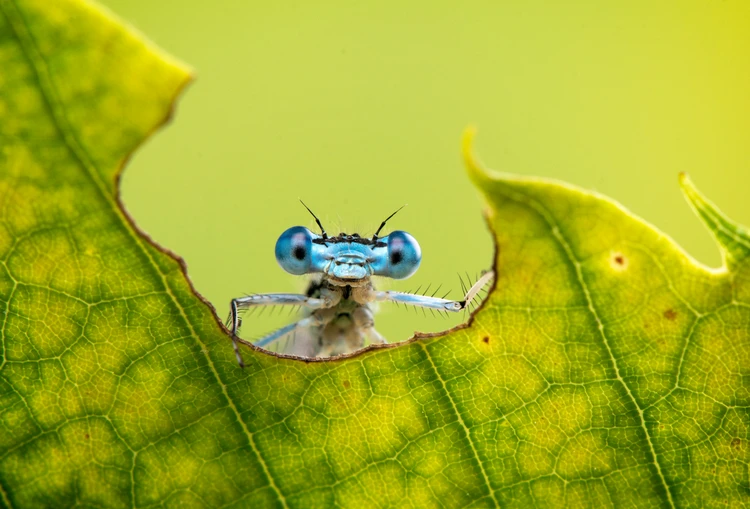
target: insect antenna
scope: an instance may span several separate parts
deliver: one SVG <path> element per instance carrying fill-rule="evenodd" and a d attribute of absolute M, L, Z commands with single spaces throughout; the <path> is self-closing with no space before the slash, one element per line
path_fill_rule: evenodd
<path fill-rule="evenodd" d="M 313 217 L 319 228 L 321 229 L 323 240 L 326 240 L 328 237 L 326 232 L 319 219 L 318 218 L 304 202 L 300 199 L 300 203 L 304 206 Z"/>
<path fill-rule="evenodd" d="M 387 222 L 389 220 L 397 213 L 401 210 L 407 205 L 405 204 L 398 209 L 385 219 L 377 230 L 373 236 L 372 240 L 373 242 L 377 241 L 378 237 L 378 235 Z"/>

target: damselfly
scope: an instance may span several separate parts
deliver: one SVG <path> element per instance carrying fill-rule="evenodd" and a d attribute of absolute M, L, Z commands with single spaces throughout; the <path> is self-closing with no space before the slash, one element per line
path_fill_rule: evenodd
<path fill-rule="evenodd" d="M 425 295 L 388 291 L 377 291 L 370 280 L 374 275 L 395 279 L 405 279 L 414 274 L 421 263 L 421 249 L 415 238 L 406 232 L 397 230 L 383 237 L 378 236 L 386 224 L 401 208 L 385 219 L 371 238 L 360 237 L 357 233 L 328 236 L 320 221 L 306 205 L 302 203 L 315 220 L 321 231 L 320 236 L 301 226 L 290 227 L 278 239 L 275 249 L 276 260 L 284 270 L 295 275 L 314 274 L 314 278 L 305 294 L 272 293 L 251 295 L 232 299 L 227 325 L 231 331 L 235 353 L 240 366 L 244 366 L 237 342 L 248 343 L 238 337 L 241 324 L 240 312 L 257 306 L 300 306 L 307 310 L 304 318 L 279 329 L 252 343 L 259 347 L 266 347 L 289 334 L 295 336 L 290 353 L 302 357 L 326 357 L 353 352 L 363 347 L 368 340 L 372 343 L 384 343 L 388 342 L 376 331 L 370 303 L 387 301 L 445 312 L 458 312 L 466 309 L 477 295 L 492 279 L 494 273 L 486 272 L 469 288 L 462 300 L 456 301 L 430 295 Z"/>

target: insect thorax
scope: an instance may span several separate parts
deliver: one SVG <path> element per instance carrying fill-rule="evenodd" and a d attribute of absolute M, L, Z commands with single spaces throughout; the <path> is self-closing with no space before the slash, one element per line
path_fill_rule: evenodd
<path fill-rule="evenodd" d="M 324 275 L 311 280 L 305 293 L 307 297 L 320 298 L 323 293 L 330 293 L 339 294 L 341 298 L 336 308 L 347 309 L 351 307 L 365 306 L 372 301 L 371 296 L 375 290 L 369 278 L 353 281 L 333 281 L 334 278 Z"/>

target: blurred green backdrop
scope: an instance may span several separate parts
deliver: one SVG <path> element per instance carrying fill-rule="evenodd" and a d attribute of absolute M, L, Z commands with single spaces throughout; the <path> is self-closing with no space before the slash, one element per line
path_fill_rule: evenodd
<path fill-rule="evenodd" d="M 139 225 L 163 245 L 185 257 L 194 285 L 225 315 L 229 299 L 247 292 L 298 291 L 305 285 L 276 266 L 272 250 L 278 234 L 291 225 L 314 225 L 297 199 L 302 197 L 332 231 L 372 233 L 382 219 L 405 202 L 409 204 L 388 226 L 411 232 L 422 244 L 424 264 L 412 280 L 386 284 L 390 288 L 406 290 L 430 283 L 459 289 L 457 272 L 475 273 L 491 264 L 493 249 L 481 216 L 482 203 L 465 176 L 459 157 L 459 135 L 468 122 L 479 126 L 478 154 L 491 167 L 522 174 L 552 177 L 607 194 L 672 237 L 699 261 L 716 267 L 720 262 L 717 249 L 683 200 L 677 185 L 677 172 L 688 171 L 698 186 L 735 219 L 750 225 L 750 4 L 746 0 L 657 2 L 539 1 L 422 2 L 358 1 L 274 2 L 105 0 L 105 4 L 170 53 L 194 68 L 197 78 L 178 105 L 174 123 L 139 150 L 124 174 L 122 198 Z M 377 326 L 390 340 L 406 339 L 413 330 L 436 331 L 458 323 L 383 306 Z M 245 324 L 244 336 L 255 337 L 290 318 L 279 316 Z"/>

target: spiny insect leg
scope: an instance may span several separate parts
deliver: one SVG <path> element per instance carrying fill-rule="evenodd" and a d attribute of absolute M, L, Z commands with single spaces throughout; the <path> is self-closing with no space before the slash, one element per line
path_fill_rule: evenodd
<path fill-rule="evenodd" d="M 240 353 L 238 342 L 238 334 L 242 322 L 239 316 L 239 311 L 247 309 L 252 309 L 256 307 L 261 307 L 261 311 L 267 307 L 277 305 L 302 306 L 312 309 L 318 309 L 331 307 L 337 303 L 337 299 L 327 296 L 323 296 L 319 298 L 314 298 L 299 294 L 287 294 L 279 293 L 277 294 L 256 294 L 233 299 L 230 304 L 230 313 L 227 322 L 227 326 L 230 330 L 235 354 L 239 365 L 244 368 L 244 362 Z"/>

